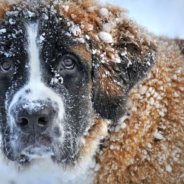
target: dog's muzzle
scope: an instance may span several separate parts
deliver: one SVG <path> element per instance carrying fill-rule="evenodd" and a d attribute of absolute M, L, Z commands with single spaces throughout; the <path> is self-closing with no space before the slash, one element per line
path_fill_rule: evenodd
<path fill-rule="evenodd" d="M 19 127 L 22 132 L 24 133 L 28 133 L 41 134 L 47 130 L 52 124 L 54 122 L 54 118 L 55 118 L 57 114 L 57 111 L 56 104 L 54 108 L 49 102 L 41 101 L 31 101 L 27 102 L 23 102 L 19 103 L 12 107 L 11 113 L 12 113 L 14 118 L 15 126 Z"/>

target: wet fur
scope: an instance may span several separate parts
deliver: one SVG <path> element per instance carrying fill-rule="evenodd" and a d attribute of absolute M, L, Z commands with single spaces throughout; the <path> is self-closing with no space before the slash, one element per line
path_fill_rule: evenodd
<path fill-rule="evenodd" d="M 76 25 L 82 26 L 81 32 L 76 36 L 72 35 L 72 39 L 64 44 L 72 45 L 69 49 L 77 55 L 83 62 L 87 68 L 87 73 L 85 77 L 88 81 L 87 88 L 83 89 L 90 96 L 89 100 L 92 105 L 87 107 L 91 113 L 89 118 L 87 133 L 81 135 L 85 143 L 75 147 L 79 150 L 77 157 L 66 162 L 72 169 L 73 166 L 72 162 L 77 161 L 77 165 L 82 165 L 82 160 L 90 160 L 93 156 L 101 167 L 95 171 L 94 183 L 104 184 L 109 183 L 117 184 L 122 183 L 135 183 L 139 184 L 154 183 L 184 183 L 184 178 L 183 174 L 184 164 L 183 154 L 184 150 L 184 124 L 183 117 L 184 101 L 183 47 L 182 41 L 156 37 L 148 32 L 126 16 L 126 10 L 113 5 L 108 5 L 104 7 L 108 9 L 109 14 L 102 16 L 99 12 L 102 6 L 94 1 L 63 1 L 63 4 L 56 4 L 55 7 L 58 15 L 62 14 L 65 19 L 71 21 Z M 99 39 L 99 32 L 104 31 L 103 24 L 109 22 L 112 26 L 110 33 L 113 39 L 113 43 L 107 43 Z M 0 5 L 1 18 L 9 8 L 11 10 L 14 5 L 8 5 L 6 1 Z M 40 8 L 46 6 L 48 2 L 44 0 L 41 5 L 24 5 L 29 9 Z M 6 89 L 8 84 L 3 82 L 3 78 L 1 78 L 1 87 Z M 84 38 L 84 44 L 82 44 L 75 38 Z M 52 57 L 55 51 L 44 58 Z M 52 47 L 45 47 L 48 51 L 52 50 Z M 88 8 L 95 6 L 93 12 Z M 73 116 L 79 117 L 74 110 Z M 2 130 L 5 125 L 2 118 Z M 111 24 L 118 18 L 115 25 Z M 65 23 L 64 30 L 68 29 Z M 3 107 L 1 112 L 5 113 Z M 85 111 L 83 107 L 80 112 Z M 1 101 L 3 100 L 3 96 L 1 96 Z M 82 50 L 78 48 L 81 46 Z"/>

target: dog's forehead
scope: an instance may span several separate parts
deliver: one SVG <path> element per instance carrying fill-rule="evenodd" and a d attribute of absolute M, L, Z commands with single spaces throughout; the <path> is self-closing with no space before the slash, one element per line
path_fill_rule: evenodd
<path fill-rule="evenodd" d="M 85 61 L 91 64 L 91 55 L 89 45 L 86 40 L 86 37 L 79 26 L 75 24 L 71 21 L 58 14 L 49 8 L 40 9 L 35 11 L 33 10 L 25 9 L 18 7 L 14 7 L 13 10 L 7 11 L 5 15 L 3 20 L 0 25 L 0 41 L 1 43 L 0 54 L 4 55 L 7 57 L 13 57 L 19 55 L 24 51 L 26 52 L 26 47 L 28 43 L 28 28 L 30 24 L 38 24 L 36 39 L 40 50 L 42 50 L 46 53 L 50 53 L 50 55 L 54 55 L 53 53 L 57 50 L 58 52 L 62 49 L 68 50 L 75 53 Z M 46 62 L 51 58 L 44 57 Z"/>

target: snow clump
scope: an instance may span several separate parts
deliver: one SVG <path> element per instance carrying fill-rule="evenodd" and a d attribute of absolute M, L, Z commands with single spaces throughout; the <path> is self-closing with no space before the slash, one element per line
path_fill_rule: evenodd
<path fill-rule="evenodd" d="M 166 171 L 171 172 L 172 171 L 172 167 L 170 165 L 166 165 Z"/>
<path fill-rule="evenodd" d="M 103 42 L 108 43 L 112 43 L 113 41 L 112 35 L 106 32 L 100 32 L 99 35 L 99 37 Z"/>
<path fill-rule="evenodd" d="M 153 137 L 158 140 L 162 140 L 163 139 L 163 135 L 162 135 L 157 131 L 156 130 L 153 134 Z"/>
<path fill-rule="evenodd" d="M 109 33 L 110 31 L 111 33 L 111 24 L 109 23 L 107 23 L 103 25 L 103 27 L 104 31 Z"/>
<path fill-rule="evenodd" d="M 99 12 L 100 16 L 103 17 L 108 15 L 108 10 L 105 8 L 101 8 Z"/>
<path fill-rule="evenodd" d="M 4 28 L 2 29 L 0 29 L 0 34 L 6 33 L 6 29 Z"/>

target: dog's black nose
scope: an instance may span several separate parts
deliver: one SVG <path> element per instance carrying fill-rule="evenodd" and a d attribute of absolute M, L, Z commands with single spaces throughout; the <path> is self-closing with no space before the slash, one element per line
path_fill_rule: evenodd
<path fill-rule="evenodd" d="M 19 110 L 19 112 L 17 118 L 17 125 L 23 132 L 28 133 L 34 132 L 40 134 L 44 132 L 48 127 L 53 117 L 53 110 L 45 107 L 46 108 L 40 109 L 42 110 L 38 110 L 35 112 L 31 112 L 25 109 Z"/>

